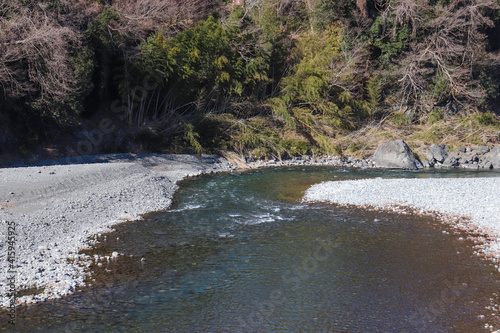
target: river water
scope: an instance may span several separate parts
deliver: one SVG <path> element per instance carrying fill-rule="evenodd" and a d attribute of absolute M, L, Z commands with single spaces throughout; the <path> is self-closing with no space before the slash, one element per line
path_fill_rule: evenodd
<path fill-rule="evenodd" d="M 94 265 L 92 285 L 68 297 L 19 310 L 16 329 L 22 331 L 87 332 L 482 332 L 496 317 L 500 275 L 492 265 L 473 254 L 473 241 L 460 239 L 469 236 L 432 218 L 319 204 L 304 204 L 300 202 L 304 189 L 319 181 L 375 177 L 457 177 L 500 176 L 493 172 L 445 171 L 420 172 L 297 167 L 205 176 L 183 181 L 170 211 L 147 215 L 144 221 L 124 223 L 116 227 L 116 232 L 103 236 L 89 254 L 110 255 L 114 250 L 125 255 Z"/>

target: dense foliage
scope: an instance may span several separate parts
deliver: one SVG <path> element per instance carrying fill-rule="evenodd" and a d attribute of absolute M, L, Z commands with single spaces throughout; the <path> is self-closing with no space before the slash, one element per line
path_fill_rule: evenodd
<path fill-rule="evenodd" d="M 115 135 L 112 150 L 129 150 L 134 143 L 149 151 L 186 151 L 186 146 L 197 152 L 231 150 L 260 157 L 332 152 L 342 153 L 335 139 L 369 124 L 391 121 L 393 125 L 433 124 L 444 118 L 463 117 L 497 110 L 500 100 L 500 6 L 493 0 L 284 0 L 214 1 L 202 0 L 76 0 L 0 0 L 0 150 L 24 149 L 42 141 L 49 142 L 64 133 L 70 135 L 77 129 L 90 129 L 102 119 L 110 119 L 121 136 Z M 495 115 L 487 114 L 488 126 L 499 126 Z"/>

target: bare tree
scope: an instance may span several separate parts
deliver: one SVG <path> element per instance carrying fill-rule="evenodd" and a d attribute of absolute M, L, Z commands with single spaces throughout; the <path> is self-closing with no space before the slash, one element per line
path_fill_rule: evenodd
<path fill-rule="evenodd" d="M 486 37 L 481 31 L 484 27 L 490 27 L 494 26 L 493 21 L 482 13 L 482 10 L 499 8 L 497 4 L 491 0 L 458 0 L 450 4 L 443 13 L 434 20 L 428 23 L 433 32 L 426 41 L 427 48 L 431 49 L 437 57 L 450 61 L 457 65 L 461 65 L 470 66 L 476 61 L 479 54 L 483 53 Z"/>
<path fill-rule="evenodd" d="M 392 25 L 392 33 L 395 37 L 397 30 L 406 25 L 410 26 L 412 31 L 412 36 L 415 37 L 417 32 L 421 25 L 425 11 L 428 10 L 428 6 L 425 2 L 417 0 L 398 0 L 394 1 L 382 1 L 376 2 L 376 6 L 382 9 L 381 19 L 385 22 L 391 21 Z"/>
<path fill-rule="evenodd" d="M 37 6 L 33 8 L 22 7 L 16 8 L 10 8 L 11 15 L 7 17 L 0 17 L 0 24 L 3 28 L 0 32 L 0 84 L 6 94 L 14 97 L 36 92 L 42 97 L 61 98 L 75 91 L 75 79 L 73 78 L 70 57 L 71 50 L 79 46 L 81 37 L 78 32 L 67 27 L 62 26 L 45 11 L 43 7 Z"/>
<path fill-rule="evenodd" d="M 448 94 L 457 103 L 478 101 L 485 97 L 485 91 L 474 77 L 474 70 L 487 63 L 498 63 L 498 59 L 485 52 L 486 37 L 482 31 L 485 27 L 493 27 L 493 21 L 483 14 L 484 9 L 491 9 L 500 8 L 493 0 L 457 0 L 445 7 L 436 7 L 437 17 L 428 23 L 426 37 L 418 43 L 414 44 L 411 50 L 402 64 L 402 77 L 399 81 L 402 85 L 403 100 L 407 102 L 410 98 L 421 101 L 429 87 L 429 77 L 440 77 L 446 81 Z M 403 20 L 407 15 L 400 15 Z"/>
<path fill-rule="evenodd" d="M 117 25 L 112 27 L 121 33 L 137 39 L 142 40 L 152 32 L 162 28 L 166 30 L 173 29 L 175 31 L 186 28 L 194 21 L 207 16 L 210 10 L 213 6 L 212 2 L 208 0 L 188 0 L 184 1 L 180 0 L 129 0 L 127 1 L 114 1 L 113 6 L 119 11 L 121 20 Z"/>
<path fill-rule="evenodd" d="M 366 17 L 368 16 L 367 7 L 367 1 L 365 0 L 356 0 L 356 5 L 359 11 L 359 12 L 362 17 Z"/>

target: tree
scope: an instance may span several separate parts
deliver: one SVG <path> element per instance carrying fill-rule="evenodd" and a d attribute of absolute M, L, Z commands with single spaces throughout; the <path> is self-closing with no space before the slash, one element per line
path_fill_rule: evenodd
<path fill-rule="evenodd" d="M 484 28 L 493 26 L 493 21 L 485 15 L 485 10 L 499 8 L 494 2 L 489 0 L 458 0 L 448 5 L 442 6 L 438 5 L 433 8 L 436 18 L 429 21 L 423 28 L 425 32 L 419 42 L 412 44 L 411 49 L 400 63 L 402 94 L 402 101 L 411 105 L 423 104 L 426 109 L 432 109 L 435 104 L 444 102 L 448 100 L 454 103 L 461 104 L 467 103 L 478 104 L 486 97 L 486 92 L 479 82 L 477 74 L 482 67 L 498 63 L 498 59 L 491 54 L 486 52 L 486 36 L 483 32 Z M 434 81 L 428 80 L 430 76 Z"/>
<path fill-rule="evenodd" d="M 42 106 L 47 103 L 64 100 L 68 96 L 77 92 L 77 83 L 73 75 L 73 70 L 71 62 L 71 54 L 74 50 L 79 48 L 82 37 L 81 33 L 70 28 L 63 26 L 53 17 L 42 9 L 41 4 L 30 7 L 10 7 L 10 16 L 0 17 L 0 24 L 5 28 L 0 31 L 0 84 L 5 95 L 9 98 L 21 98 L 34 95 L 36 103 Z"/>
<path fill-rule="evenodd" d="M 143 41 L 152 33 L 158 30 L 162 30 L 167 31 L 172 28 L 171 33 L 176 33 L 190 27 L 192 22 L 196 22 L 208 16 L 211 10 L 217 9 L 217 2 L 206 0 L 188 0 L 184 1 L 178 0 L 129 0 L 125 1 L 114 1 L 113 6 L 119 13 L 120 19 L 115 27 L 121 34 L 128 36 L 137 40 Z"/>
<path fill-rule="evenodd" d="M 324 128 L 349 129 L 354 127 L 353 120 L 361 118 L 368 114 L 368 106 L 364 101 L 355 99 L 356 83 L 355 59 L 342 50 L 342 29 L 333 25 L 330 29 L 312 34 L 302 35 L 293 52 L 296 62 L 291 69 L 289 75 L 283 79 L 281 89 L 281 96 L 269 100 L 274 115 L 303 134 L 312 139 L 326 151 L 332 151 L 328 136 L 332 133 Z"/>

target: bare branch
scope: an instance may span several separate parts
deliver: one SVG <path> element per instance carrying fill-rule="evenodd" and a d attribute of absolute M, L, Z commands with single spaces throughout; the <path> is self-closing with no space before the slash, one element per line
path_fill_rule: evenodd
<path fill-rule="evenodd" d="M 127 1 L 115 1 L 114 6 L 121 14 L 121 21 L 115 28 L 121 33 L 130 36 L 139 40 L 144 40 L 150 32 L 163 28 L 167 30 L 172 28 L 176 25 L 188 24 L 205 16 L 213 6 L 211 1 L 207 0 L 189 0 L 185 1 L 179 0 L 129 0 Z"/>
<path fill-rule="evenodd" d="M 33 91 L 39 91 L 42 97 L 47 96 L 55 98 L 62 97 L 75 91 L 75 80 L 72 74 L 72 68 L 69 58 L 71 49 L 79 45 L 81 37 L 77 31 L 61 26 L 55 19 L 51 17 L 41 8 L 30 9 L 23 7 L 11 18 L 0 17 L 0 25 L 6 28 L 0 31 L 0 84 L 6 93 L 13 96 L 20 96 Z"/>

